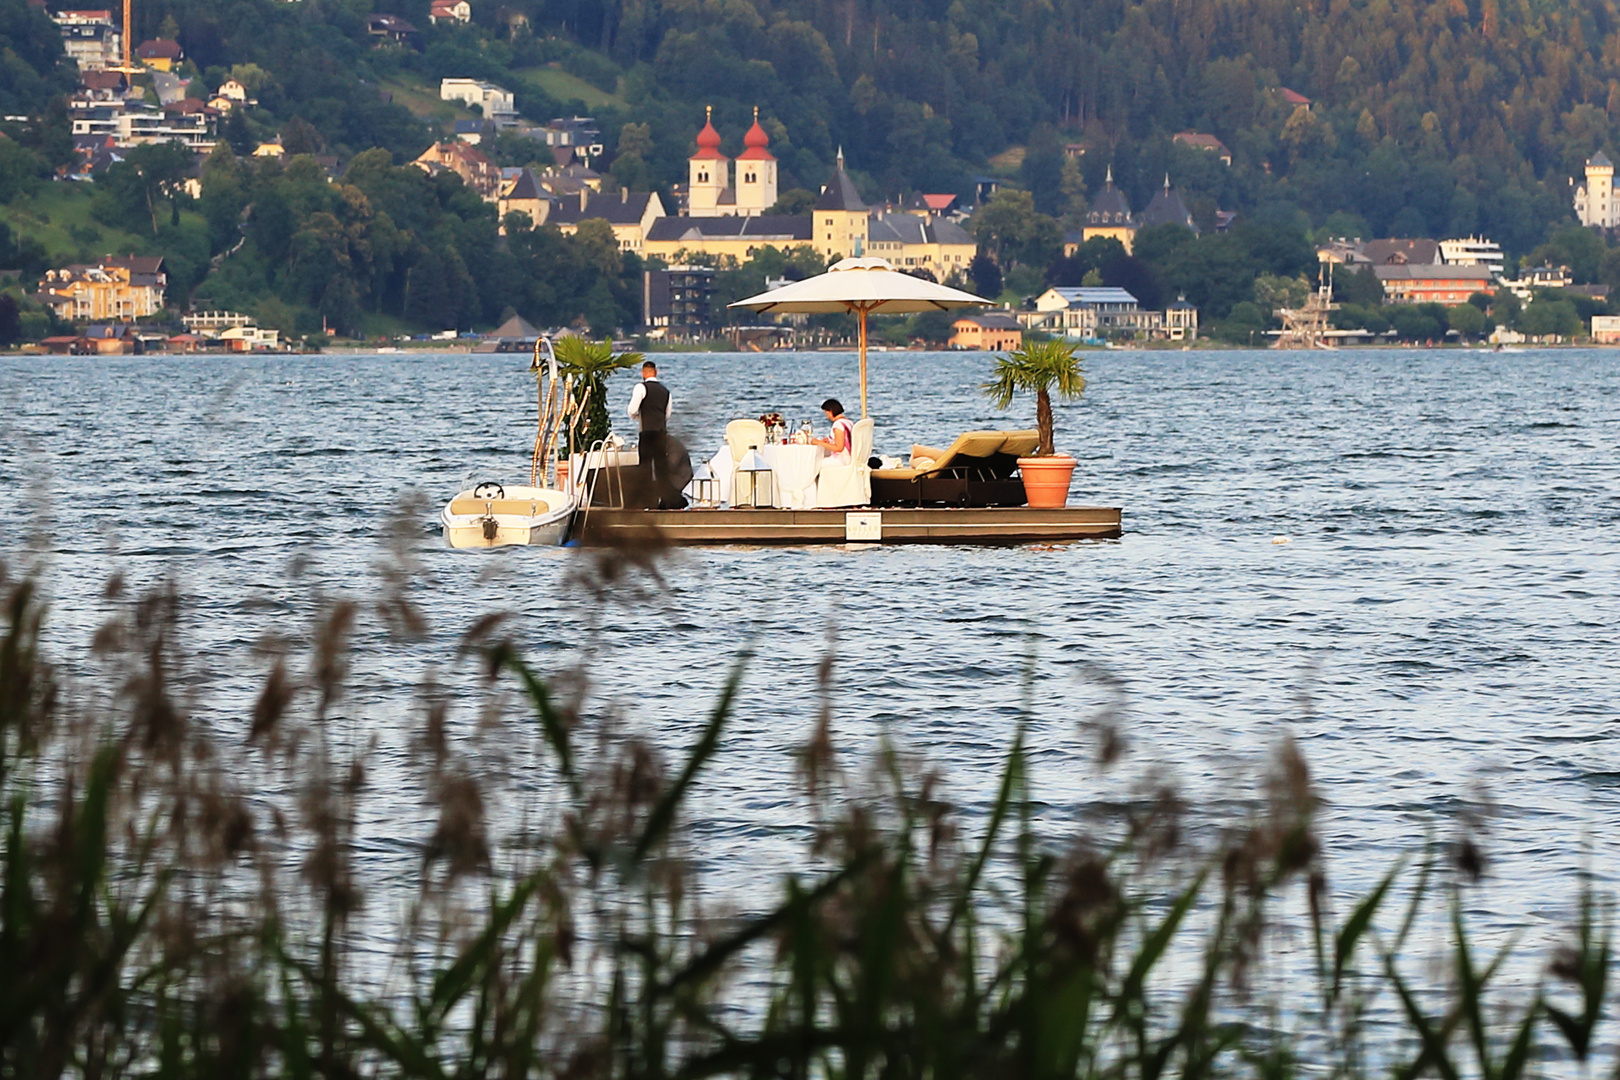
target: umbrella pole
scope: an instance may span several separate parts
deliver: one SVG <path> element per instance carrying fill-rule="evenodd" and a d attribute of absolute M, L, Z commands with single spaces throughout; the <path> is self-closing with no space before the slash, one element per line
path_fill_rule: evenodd
<path fill-rule="evenodd" d="M 860 379 L 861 413 L 863 419 L 868 417 L 867 394 L 867 307 L 858 307 L 859 321 L 859 357 Z"/>

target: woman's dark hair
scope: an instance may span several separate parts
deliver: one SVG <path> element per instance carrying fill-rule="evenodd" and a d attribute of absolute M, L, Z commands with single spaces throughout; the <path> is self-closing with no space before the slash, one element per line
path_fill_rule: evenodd
<path fill-rule="evenodd" d="M 829 398 L 822 403 L 821 408 L 823 410 L 832 412 L 835 416 L 843 413 L 844 409 L 841 403 L 835 398 Z"/>

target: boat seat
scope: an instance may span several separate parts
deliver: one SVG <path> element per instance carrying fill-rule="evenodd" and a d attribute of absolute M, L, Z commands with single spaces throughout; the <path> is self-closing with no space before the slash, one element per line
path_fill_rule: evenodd
<path fill-rule="evenodd" d="M 549 512 L 552 508 L 550 504 L 543 500 L 519 499 L 491 499 L 459 498 L 452 501 L 448 512 L 453 515 L 482 515 L 489 513 L 498 515 L 529 516 L 538 516 Z"/>
<path fill-rule="evenodd" d="M 924 464 L 906 468 L 873 470 L 872 479 L 915 482 L 954 469 L 984 467 L 988 459 L 1000 459 L 1026 455 L 1038 445 L 1039 437 L 1036 431 L 972 431 L 959 436 L 949 447 L 942 451 L 918 445 L 913 447 L 913 462 Z"/>

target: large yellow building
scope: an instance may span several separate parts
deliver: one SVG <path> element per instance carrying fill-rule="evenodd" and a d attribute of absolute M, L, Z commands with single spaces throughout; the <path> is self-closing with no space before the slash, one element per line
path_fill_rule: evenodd
<path fill-rule="evenodd" d="M 667 219 L 661 201 L 656 193 L 631 193 L 624 189 L 617 192 L 598 193 L 582 187 L 576 195 L 560 197 L 546 222 L 555 225 L 565 234 L 571 235 L 577 231 L 580 224 L 589 220 L 604 220 L 610 225 L 621 250 L 645 254 L 646 239 L 650 229 L 657 221 Z"/>
<path fill-rule="evenodd" d="M 41 283 L 40 300 L 52 307 L 59 320 L 74 322 L 126 322 L 156 314 L 163 306 L 166 276 L 162 257 L 108 257 L 93 265 L 75 265 L 47 271 Z"/>

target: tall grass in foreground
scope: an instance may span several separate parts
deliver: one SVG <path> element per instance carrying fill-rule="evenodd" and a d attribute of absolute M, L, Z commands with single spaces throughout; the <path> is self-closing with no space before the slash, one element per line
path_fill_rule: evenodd
<path fill-rule="evenodd" d="M 100 675 L 69 692 L 42 647 L 38 581 L 0 570 L 0 845 L 0 1074 L 9 1077 L 970 1077 L 1287 1077 L 1297 1073 L 1517 1080 L 1556 1058 L 1588 1059 L 1607 1003 L 1611 921 L 1586 887 L 1566 946 L 1546 962 L 1541 987 L 1507 1001 L 1494 988 L 1506 954 L 1475 955 L 1463 910 L 1478 851 L 1427 849 L 1344 912 L 1330 912 L 1307 766 L 1291 742 L 1277 747 L 1257 812 L 1233 824 L 1215 851 L 1185 842 L 1175 792 L 1154 792 L 1058 844 L 1038 835 L 1022 726 L 1010 734 L 994 808 L 971 836 L 943 797 L 944 778 L 888 746 L 867 764 L 839 760 L 828 695 L 796 765 L 812 836 L 800 870 L 758 889 L 768 909 L 724 919 L 704 908 L 686 805 L 723 745 L 747 662 L 733 673 L 684 757 L 668 761 L 649 740 L 589 710 L 582 672 L 537 673 L 489 616 L 470 627 L 464 645 L 492 688 L 521 694 L 523 711 L 451 738 L 448 697 L 425 675 L 413 735 L 415 777 L 438 819 L 421 841 L 410 906 L 380 919 L 397 946 L 389 963 L 354 957 L 354 927 L 368 899 L 354 850 L 369 790 L 367 750 L 334 736 L 349 674 L 350 638 L 361 609 L 332 603 L 300 649 L 268 641 L 264 684 L 235 736 L 200 723 L 181 687 L 188 663 L 173 589 L 131 598 L 110 582 L 112 617 L 94 637 Z M 1277 911 L 1289 903 L 1304 913 L 1310 984 L 1260 993 L 1251 975 L 1278 952 Z M 1448 970 L 1420 975 L 1404 956 L 1417 921 L 1438 916 L 1451 923 Z M 641 553 L 597 561 L 586 584 L 604 597 L 657 570 Z M 402 635 L 423 630 L 397 571 L 374 607 Z M 1377 999 L 1396 1003 L 1405 1028 L 1369 1046 L 1364 1014 Z M 513 813 L 501 785 L 544 767 L 547 787 Z M 1121 734 L 1103 724 L 1099 767 L 1117 756 Z"/>

